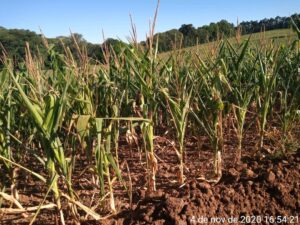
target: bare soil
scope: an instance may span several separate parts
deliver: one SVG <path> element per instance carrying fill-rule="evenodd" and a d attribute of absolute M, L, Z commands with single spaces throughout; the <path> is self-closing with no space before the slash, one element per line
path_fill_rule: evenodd
<path fill-rule="evenodd" d="M 226 219 L 221 224 L 230 224 L 229 218 L 236 218 L 240 221 L 234 224 L 242 224 L 241 220 L 247 216 L 252 216 L 256 220 L 262 217 L 262 221 L 252 221 L 258 224 L 279 224 L 279 221 L 271 222 L 267 219 L 272 216 L 280 216 L 295 217 L 292 223 L 297 224 L 296 216 L 300 217 L 300 149 L 286 155 L 268 154 L 269 150 L 257 152 L 255 145 L 258 139 L 253 130 L 246 133 L 243 143 L 243 157 L 240 165 L 233 162 L 236 149 L 236 138 L 232 129 L 225 130 L 223 161 L 223 176 L 218 184 L 211 184 L 201 181 L 201 177 L 209 177 L 212 172 L 213 155 L 207 138 L 201 137 L 199 142 L 191 135 L 187 138 L 186 145 L 185 170 L 186 182 L 183 186 L 177 182 L 178 166 L 178 160 L 172 144 L 172 134 L 164 135 L 163 133 L 155 138 L 155 153 L 158 160 L 157 189 L 155 193 L 148 194 L 146 188 L 146 173 L 143 154 L 140 162 L 140 154 L 134 146 L 132 158 L 125 140 L 120 140 L 119 159 L 124 178 L 128 184 L 129 174 L 125 165 L 125 158 L 128 165 L 132 182 L 132 205 L 130 205 L 128 192 L 123 189 L 119 182 L 115 182 L 115 194 L 117 213 L 113 215 L 109 212 L 108 201 L 99 205 L 94 210 L 105 217 L 99 221 L 94 221 L 89 217 L 85 217 L 85 213 L 79 210 L 82 224 L 195 224 L 206 218 L 210 221 L 214 218 Z M 99 187 L 94 185 L 88 161 L 83 156 L 78 158 L 73 177 L 73 186 L 81 202 L 90 207 L 96 206 L 99 202 Z M 18 174 L 18 187 L 21 204 L 25 207 L 38 205 L 47 191 L 46 186 L 33 177 L 20 170 Z M 48 209 L 41 211 L 35 224 L 56 224 L 58 220 L 55 210 Z M 0 224 L 27 224 L 30 220 L 18 215 L 0 215 Z M 44 171 L 42 165 L 32 162 L 30 156 L 27 160 L 27 166 L 38 172 Z M 64 200 L 64 210 L 67 223 L 73 224 L 66 201 Z M 266 149 L 272 149 L 272 143 L 266 139 Z M 9 207 L 5 201 L 1 207 Z M 50 195 L 47 200 L 51 201 Z"/>

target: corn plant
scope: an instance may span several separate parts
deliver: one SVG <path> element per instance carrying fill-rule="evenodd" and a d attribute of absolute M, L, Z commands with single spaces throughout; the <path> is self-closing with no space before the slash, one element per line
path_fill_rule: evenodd
<path fill-rule="evenodd" d="M 100 179 L 100 184 L 101 196 L 103 199 L 104 195 L 104 175 L 107 179 L 109 189 L 110 201 L 110 207 L 113 212 L 116 212 L 114 197 L 113 192 L 113 185 L 112 183 L 111 176 L 109 168 L 109 164 L 112 164 L 118 175 L 121 176 L 119 171 L 111 154 L 110 149 L 111 151 L 112 121 L 110 123 L 104 132 L 105 143 L 101 145 L 101 139 L 102 137 L 101 132 L 103 132 L 103 119 L 99 118 L 96 118 L 95 121 L 96 125 L 97 137 L 96 158 L 96 166 L 98 174 Z"/>
<path fill-rule="evenodd" d="M 9 76 L 8 70 L 4 69 L 0 76 L 0 108 L 1 106 L 0 113 L 0 154 L 10 160 L 12 160 L 11 143 L 11 139 L 10 135 L 11 131 L 12 109 L 12 89 Z M 10 176 L 11 186 L 11 192 L 15 199 L 18 199 L 18 195 L 15 184 L 15 170 L 11 166 L 10 162 L 4 162 L 5 168 Z"/>
<path fill-rule="evenodd" d="M 223 99 L 227 91 L 231 91 L 231 87 L 227 78 L 227 68 L 223 60 L 220 58 L 217 64 L 210 62 L 206 63 L 198 56 L 199 65 L 198 73 L 201 78 L 198 83 L 198 93 L 195 94 L 195 102 L 193 110 L 193 115 L 196 120 L 202 127 L 208 136 L 211 143 L 213 147 L 214 153 L 214 175 L 216 176 L 216 180 L 220 179 L 222 175 L 222 165 L 223 135 L 223 131 L 222 127 L 223 119 L 224 101 Z"/>
<path fill-rule="evenodd" d="M 250 36 L 247 41 L 239 46 L 237 50 L 227 41 L 228 47 L 228 55 L 224 57 L 228 66 L 228 76 L 231 82 L 232 91 L 229 96 L 232 97 L 228 100 L 232 103 L 232 107 L 235 120 L 234 127 L 237 136 L 238 144 L 236 158 L 237 162 L 241 161 L 242 151 L 242 143 L 244 127 L 248 107 L 251 102 L 254 91 L 254 82 L 253 75 L 255 68 L 256 59 L 251 52 L 249 48 Z"/>
<path fill-rule="evenodd" d="M 34 120 L 36 127 L 39 131 L 40 139 L 45 151 L 47 158 L 46 167 L 49 172 L 49 178 L 52 182 L 54 176 L 60 172 L 65 178 L 70 178 L 69 174 L 68 176 L 69 171 L 68 162 L 65 157 L 64 152 L 63 145 L 60 140 L 57 132 L 62 121 L 66 107 L 66 101 L 67 91 L 70 84 L 66 82 L 64 89 L 60 98 L 54 94 L 50 93 L 45 96 L 42 100 L 42 104 L 37 104 L 32 101 L 26 94 L 23 89 L 20 82 L 19 74 L 17 78 L 11 69 L 9 69 L 9 65 L 7 65 L 12 80 L 19 93 L 19 95 L 21 102 L 27 109 L 30 115 Z M 64 221 L 64 217 L 61 208 L 60 197 L 57 183 L 53 183 L 52 190 L 54 194 L 54 198 L 58 208 L 60 215 L 62 224 Z M 33 60 L 28 56 L 31 62 L 27 64 L 28 72 L 35 73 L 31 75 L 38 75 L 33 67 Z M 66 184 L 71 198 L 75 198 L 74 197 L 71 185 L 71 180 L 66 179 Z M 33 93 L 33 96 L 37 96 L 42 93 Z"/>
<path fill-rule="evenodd" d="M 270 107 L 272 102 L 274 98 L 274 92 L 277 78 L 278 74 L 278 68 L 281 66 L 279 61 L 277 61 L 278 51 L 273 46 L 269 49 L 262 49 L 262 52 L 258 53 L 258 57 L 257 82 L 257 87 L 255 92 L 255 96 L 257 104 L 258 117 L 259 125 L 259 137 L 258 148 L 261 149 L 263 148 L 265 131 L 267 122 L 267 116 L 270 111 Z"/>
<path fill-rule="evenodd" d="M 19 83 L 11 72 L 11 76 L 26 106 L 30 112 L 36 123 L 39 129 L 41 129 L 42 135 L 44 135 L 43 140 L 46 146 L 47 144 L 47 156 L 48 157 L 47 164 L 47 168 L 50 174 L 50 179 L 52 180 L 54 176 L 55 176 L 57 172 L 55 168 L 55 164 L 54 163 L 56 159 L 60 165 L 63 173 L 67 176 L 66 161 L 63 154 L 63 149 L 61 149 L 62 145 L 59 139 L 51 138 L 51 130 L 47 130 L 50 120 L 52 112 L 53 113 L 52 109 L 54 101 L 54 96 L 49 96 L 48 102 L 49 110 L 46 114 L 43 115 L 39 113 L 42 112 L 41 108 L 37 108 L 37 106 L 33 105 L 29 99 L 26 95 Z M 54 198 L 60 212 L 62 223 L 64 223 L 63 215 L 61 210 L 61 206 L 58 188 L 57 184 L 54 184 L 52 189 L 54 193 Z M 46 118 L 48 118 L 48 123 L 43 123 L 46 122 Z"/>
<path fill-rule="evenodd" d="M 184 143 L 185 135 L 188 122 L 188 116 L 190 109 L 191 98 L 193 91 L 193 87 L 190 82 L 191 80 L 190 75 L 188 70 L 184 69 L 181 71 L 174 71 L 170 70 L 170 77 L 169 84 L 169 89 L 165 88 L 161 89 L 161 91 L 166 100 L 167 104 L 167 108 L 171 115 L 173 123 L 176 129 L 177 138 L 179 145 L 179 151 L 176 151 L 180 162 L 179 167 L 179 183 L 183 184 L 185 179 L 184 176 L 184 156 L 185 152 Z"/>
<path fill-rule="evenodd" d="M 134 52 L 137 50 L 133 49 L 132 50 L 131 58 L 129 58 L 129 63 L 131 67 L 133 74 L 136 78 L 136 82 L 135 86 L 137 87 L 140 94 L 140 104 L 138 105 L 141 110 L 141 113 L 144 119 L 150 120 L 152 122 L 142 122 L 142 130 L 144 143 L 144 147 L 146 154 L 148 177 L 148 188 L 149 192 L 156 191 L 155 176 L 157 169 L 157 161 L 154 154 L 154 146 L 153 142 L 154 136 L 154 125 L 153 123 L 155 114 L 158 104 L 159 82 L 157 70 L 158 68 L 158 61 L 157 63 L 156 53 L 153 55 L 148 53 Z M 157 52 L 157 48 L 155 51 Z"/>
<path fill-rule="evenodd" d="M 122 184 L 125 190 L 127 190 L 127 187 L 124 182 L 122 176 L 121 172 L 111 151 L 111 146 L 113 135 L 112 128 L 114 123 L 121 121 L 141 121 L 146 123 L 150 121 L 144 120 L 140 118 L 128 117 L 116 117 L 112 118 L 94 118 L 95 125 L 95 129 L 97 137 L 97 142 L 95 156 L 95 170 L 99 178 L 100 188 L 100 192 L 101 200 L 106 197 L 105 190 L 105 176 L 107 179 L 109 189 L 110 201 L 110 207 L 113 212 L 116 212 L 113 191 L 113 183 L 116 178 L 111 178 L 110 167 L 111 167 L 116 176 Z M 108 125 L 105 127 L 105 123 Z"/>
<path fill-rule="evenodd" d="M 286 145 L 290 136 L 290 132 L 296 125 L 298 115 L 298 111 L 300 104 L 299 98 L 298 94 L 300 86 L 300 82 L 298 69 L 299 61 L 299 54 L 292 54 L 296 41 L 291 47 L 287 48 L 282 48 L 280 52 L 280 58 L 281 64 L 285 65 L 279 69 L 277 93 L 279 93 L 278 97 L 280 108 L 278 114 L 280 121 L 282 133 L 282 139 L 281 143 L 282 145 L 282 149 L 285 154 L 286 150 Z"/>

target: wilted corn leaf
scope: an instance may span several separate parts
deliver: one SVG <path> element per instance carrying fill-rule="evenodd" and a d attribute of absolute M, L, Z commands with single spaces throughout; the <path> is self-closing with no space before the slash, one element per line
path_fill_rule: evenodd
<path fill-rule="evenodd" d="M 80 115 L 77 120 L 76 127 L 76 129 L 79 134 L 81 138 L 82 139 L 87 133 L 88 135 L 88 128 L 89 120 L 91 116 L 89 115 Z"/>

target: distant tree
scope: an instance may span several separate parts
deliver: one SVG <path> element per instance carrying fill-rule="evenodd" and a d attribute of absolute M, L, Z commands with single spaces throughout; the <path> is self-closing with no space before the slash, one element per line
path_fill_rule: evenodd
<path fill-rule="evenodd" d="M 196 44 L 197 40 L 197 32 L 193 25 L 191 24 L 183 24 L 179 29 L 179 30 L 183 35 L 183 43 L 185 47 L 192 46 Z"/>
<path fill-rule="evenodd" d="M 38 49 L 40 53 L 41 52 L 45 52 L 44 46 L 43 45 L 41 36 L 38 35 L 34 32 L 28 30 L 10 29 L 1 28 L 0 31 L 0 42 L 3 47 L 4 47 L 6 52 L 8 53 L 10 57 L 14 59 L 15 64 L 16 64 L 25 57 L 25 45 L 26 41 L 28 43 L 33 54 L 38 54 Z"/>
<path fill-rule="evenodd" d="M 114 53 L 120 53 L 125 45 L 127 45 L 122 41 L 117 39 L 109 38 L 107 39 L 106 39 L 104 43 L 103 42 L 102 46 L 106 46 L 110 48 L 114 48 L 112 49 L 116 52 Z"/>
<path fill-rule="evenodd" d="M 155 34 L 154 39 L 156 45 L 157 36 L 159 39 L 158 51 L 161 52 L 169 51 L 174 49 L 178 49 L 180 46 L 183 36 L 183 35 L 180 31 L 176 29 L 173 29 L 166 32 Z"/>
<path fill-rule="evenodd" d="M 229 37 L 233 35 L 234 33 L 234 25 L 225 20 L 222 20 L 217 23 L 218 29 L 218 30 L 220 33 L 222 37 Z"/>
<path fill-rule="evenodd" d="M 99 61 L 103 61 L 103 55 L 102 50 L 100 44 L 95 44 L 87 43 L 87 52 L 88 56 L 95 60 Z"/>
<path fill-rule="evenodd" d="M 300 14 L 293 14 L 291 17 L 294 21 L 298 28 L 299 30 L 300 28 Z M 295 29 L 294 26 L 293 29 Z"/>
<path fill-rule="evenodd" d="M 191 24 L 183 24 L 179 29 L 180 32 L 185 36 L 189 36 L 194 34 L 195 29 L 193 25 Z"/>
<path fill-rule="evenodd" d="M 205 43 L 209 41 L 210 34 L 209 31 L 208 26 L 205 26 L 197 28 L 197 32 L 198 42 L 201 43 Z"/>
<path fill-rule="evenodd" d="M 209 35 L 210 33 L 209 37 L 209 41 L 213 41 L 217 40 L 218 36 L 219 38 L 220 33 L 218 25 L 215 23 L 210 23 L 208 27 Z"/>

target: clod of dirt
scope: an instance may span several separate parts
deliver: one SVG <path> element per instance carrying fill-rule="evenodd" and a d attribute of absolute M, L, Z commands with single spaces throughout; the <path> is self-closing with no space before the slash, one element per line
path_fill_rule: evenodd
<path fill-rule="evenodd" d="M 170 170 L 171 173 L 175 173 L 177 169 L 176 167 L 171 167 Z"/>
<path fill-rule="evenodd" d="M 169 213 L 170 213 L 170 217 L 176 221 L 178 221 L 180 212 L 181 212 L 184 206 L 184 202 L 183 199 L 174 197 L 171 197 L 167 199 L 166 203 L 166 207 Z"/>
<path fill-rule="evenodd" d="M 247 169 L 248 166 L 247 163 L 243 163 L 241 166 L 242 169 Z"/>
<path fill-rule="evenodd" d="M 239 172 L 234 168 L 231 168 L 228 170 L 228 174 L 233 177 L 238 177 L 239 176 Z"/>
<path fill-rule="evenodd" d="M 204 193 L 208 193 L 208 189 L 209 191 L 211 188 L 210 184 L 208 183 L 202 182 L 198 184 L 198 188 Z"/>
<path fill-rule="evenodd" d="M 161 225 L 165 224 L 165 220 L 156 220 L 158 221 L 154 221 L 153 224 L 154 225 Z"/>
<path fill-rule="evenodd" d="M 276 178 L 275 174 L 271 171 L 267 173 L 266 178 L 267 181 L 272 184 L 273 183 L 274 183 Z"/>
<path fill-rule="evenodd" d="M 195 181 L 191 181 L 189 185 L 191 190 L 195 190 L 197 187 L 197 185 Z"/>
<path fill-rule="evenodd" d="M 277 193 L 278 193 L 282 196 L 287 192 L 286 189 L 286 188 L 283 184 L 279 183 L 280 184 L 276 185 L 276 189 Z"/>
<path fill-rule="evenodd" d="M 241 174 L 241 178 L 245 180 L 252 179 L 256 177 L 257 175 L 250 169 L 245 168 L 245 170 L 244 168 Z"/>
<path fill-rule="evenodd" d="M 233 203 L 229 203 L 227 207 L 225 208 L 225 212 L 230 215 L 232 215 L 233 214 L 235 209 L 235 205 Z"/>
<path fill-rule="evenodd" d="M 278 178 L 283 178 L 284 176 L 284 175 L 280 169 L 279 168 L 277 172 L 276 170 L 276 174 Z"/>
<path fill-rule="evenodd" d="M 143 216 L 143 220 L 150 223 L 151 221 L 150 217 L 148 216 L 150 215 L 144 214 Z"/>
<path fill-rule="evenodd" d="M 239 180 L 240 176 L 239 172 L 234 168 L 230 168 L 228 171 L 227 182 L 232 183 L 237 182 Z"/>
<path fill-rule="evenodd" d="M 158 190 L 156 193 L 156 197 L 159 197 L 160 198 L 165 196 L 165 194 L 162 190 Z"/>
<path fill-rule="evenodd" d="M 142 199 L 146 197 L 146 190 L 144 189 L 140 189 L 139 192 L 140 198 L 142 198 Z"/>

